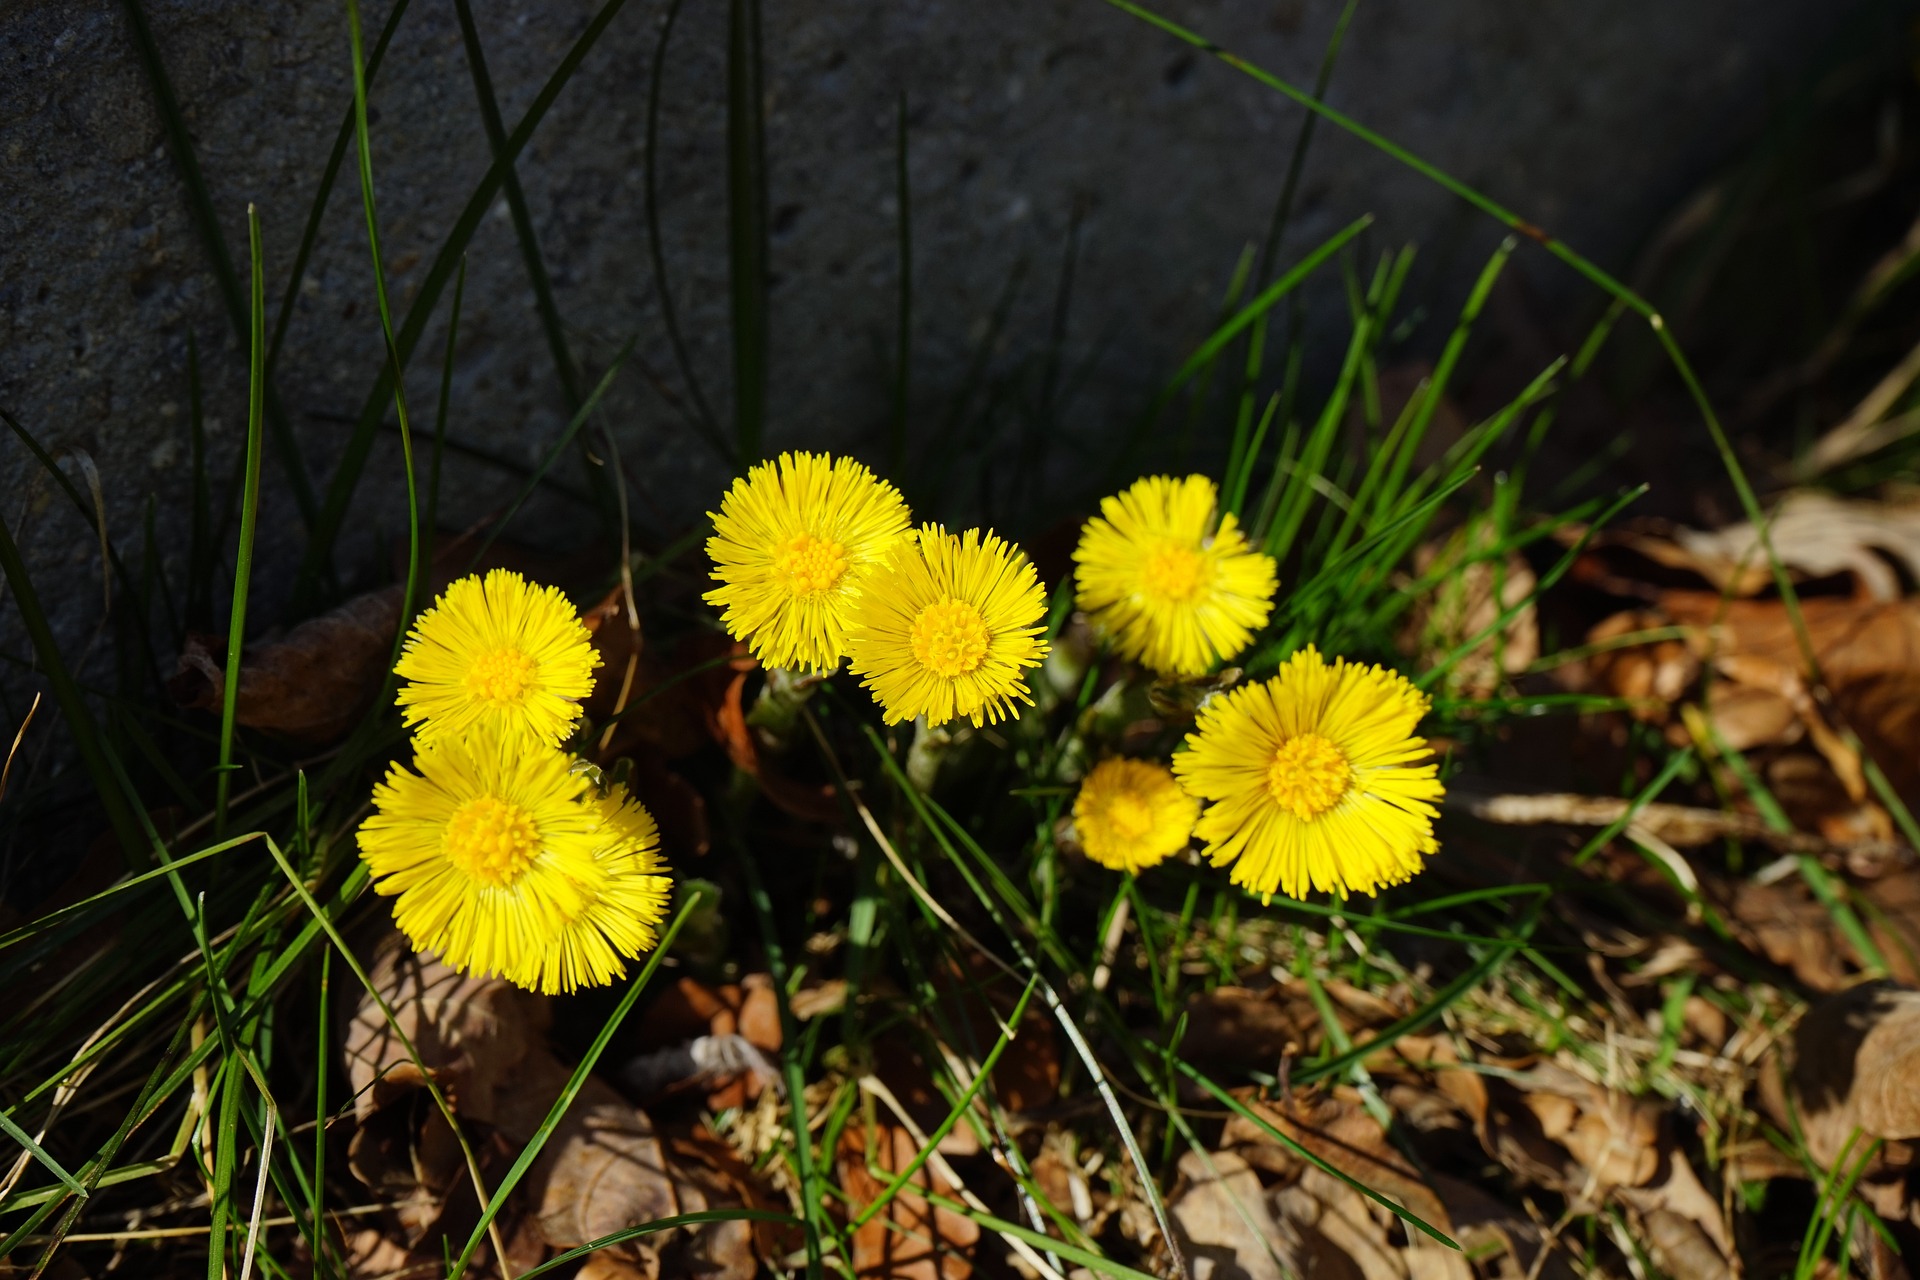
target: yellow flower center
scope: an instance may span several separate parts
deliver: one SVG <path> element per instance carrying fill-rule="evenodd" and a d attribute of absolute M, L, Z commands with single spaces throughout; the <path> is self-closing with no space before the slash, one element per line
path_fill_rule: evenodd
<path fill-rule="evenodd" d="M 1141 582 L 1145 593 L 1176 603 L 1190 602 L 1198 598 L 1209 583 L 1210 577 L 1206 560 L 1198 550 L 1190 546 L 1169 542 L 1147 554 L 1141 566 Z"/>
<path fill-rule="evenodd" d="M 538 850 L 539 833 L 530 813 L 516 805 L 487 795 L 460 805 L 447 823 L 441 849 L 448 861 L 469 879 L 489 887 L 508 888 L 532 863 Z"/>
<path fill-rule="evenodd" d="M 481 654 L 468 670 L 464 683 L 467 691 L 482 701 L 505 705 L 517 705 L 525 701 L 527 695 L 537 683 L 539 668 L 534 658 L 517 647 L 508 646 Z"/>
<path fill-rule="evenodd" d="M 990 634 L 978 610 L 967 601 L 947 598 L 923 608 L 911 625 L 910 639 L 913 656 L 922 667 L 940 677 L 951 679 L 973 672 L 981 663 L 989 647 Z"/>
<path fill-rule="evenodd" d="M 1150 834 L 1154 825 L 1153 810 L 1147 801 L 1136 793 L 1128 791 L 1115 794 L 1109 798 L 1105 807 L 1105 818 L 1113 836 L 1122 841 L 1137 841 Z"/>
<path fill-rule="evenodd" d="M 839 542 L 803 533 L 786 544 L 774 557 L 773 572 L 792 596 L 798 598 L 817 594 L 832 589 L 842 578 L 849 566 L 844 546 Z"/>
<path fill-rule="evenodd" d="M 1268 769 L 1267 787 L 1275 802 L 1303 821 L 1313 820 L 1334 806 L 1347 791 L 1352 777 L 1351 765 L 1336 745 L 1318 734 L 1306 734 L 1288 740 L 1279 747 Z"/>

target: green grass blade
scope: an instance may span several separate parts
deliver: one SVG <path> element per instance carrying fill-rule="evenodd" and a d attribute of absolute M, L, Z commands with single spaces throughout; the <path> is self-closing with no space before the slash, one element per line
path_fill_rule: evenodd
<path fill-rule="evenodd" d="M 246 1075 L 230 1058 L 223 1066 L 218 1093 L 217 1123 L 214 1128 L 215 1154 L 209 1190 L 210 1216 L 207 1258 L 207 1280 L 226 1280 L 229 1262 L 226 1246 L 234 1174 L 238 1161 L 239 1109 Z"/>
<path fill-rule="evenodd" d="M 394 343 L 402 369 L 425 332 L 441 294 L 458 267 L 467 246 L 491 206 L 504 178 L 503 162 L 515 161 L 553 104 L 628 0 L 605 0 L 537 94 L 497 157 L 469 198 L 421 281 Z M 384 364 L 356 420 L 324 499 L 292 592 L 296 611 L 313 609 L 321 582 L 330 571 L 333 549 L 392 394 L 392 359 Z"/>
<path fill-rule="evenodd" d="M 1271 525 L 1254 533 L 1266 553 L 1278 561 L 1285 560 L 1304 522 L 1345 417 L 1345 411 L 1363 361 L 1379 332 L 1378 312 L 1370 309 L 1362 311 L 1356 318 L 1340 372 L 1316 422 L 1302 444 L 1300 458 L 1291 475 L 1277 465 L 1268 484 L 1268 497 L 1262 508 L 1276 511 Z M 1369 307 L 1377 303 L 1388 282 L 1388 262 L 1381 262 L 1368 297 Z"/>
<path fill-rule="evenodd" d="M 22 623 L 34 648 L 38 666 L 46 678 L 78 752 L 94 784 L 101 805 L 121 847 L 128 869 L 137 872 L 146 867 L 141 852 L 145 845 L 140 829 L 118 785 L 111 761 L 111 748 L 104 740 L 79 687 L 61 655 L 23 559 L 4 520 L 0 516 L 0 569 L 10 589 Z"/>
<path fill-rule="evenodd" d="M 1037 975 L 1029 980 L 1013 1011 L 1005 1020 L 1005 1028 L 995 1042 L 970 1083 L 939 1126 L 933 1131 L 911 1161 L 884 1187 L 876 1198 L 849 1223 L 848 1231 L 856 1231 L 886 1206 L 911 1179 L 932 1155 L 942 1140 L 950 1133 L 989 1077 L 996 1063 L 1022 1021 L 1029 1001 L 1039 980 Z"/>
<path fill-rule="evenodd" d="M 354 79 L 354 113 L 358 177 L 382 333 L 389 359 L 394 403 L 399 430 L 409 516 L 409 556 L 400 618 L 376 707 L 385 708 L 393 679 L 392 668 L 397 663 L 425 571 L 425 554 L 411 426 L 404 388 L 404 367 L 395 343 L 379 233 L 367 113 L 366 80 L 357 0 L 347 0 Z M 464 258 L 461 273 L 464 281 Z"/>
<path fill-rule="evenodd" d="M 527 1271 L 520 1273 L 518 1280 L 532 1280 L 596 1252 L 659 1232 L 714 1222 L 741 1221 L 765 1222 L 783 1225 L 799 1225 L 799 1220 L 790 1215 L 764 1210 L 742 1208 L 721 1210 L 709 1210 L 671 1216 L 615 1232 L 566 1251 Z"/>
<path fill-rule="evenodd" d="M 466 272 L 466 258 L 462 256 L 449 309 L 448 330 L 443 357 L 436 409 L 425 513 L 422 519 L 422 529 L 428 537 L 437 532 L 443 458 L 446 446 L 446 431 L 450 404 L 453 367 L 462 310 Z"/>
<path fill-rule="evenodd" d="M 295 308 L 331 195 L 348 147 L 354 135 L 355 109 L 351 100 L 344 113 L 308 214 L 279 308 L 268 350 L 267 367 L 270 374 L 275 369 Z M 365 81 L 371 86 L 390 43 L 412 0 L 396 0 L 366 62 Z"/>
<path fill-rule="evenodd" d="M 940 1209 L 971 1220 L 997 1233 L 1019 1239 L 1038 1248 L 1081 1265 L 1097 1274 L 1114 1277 L 1118 1280 L 1155 1280 L 1152 1276 L 1089 1251 L 975 1209 L 971 1206 L 923 1189 L 919 1194 Z"/>
<path fill-rule="evenodd" d="M 249 205 L 248 216 L 251 274 L 250 368 L 245 470 L 241 503 L 241 520 L 230 609 L 217 773 L 214 832 L 217 837 L 224 836 L 228 810 L 237 706 L 253 555 L 256 541 L 262 465 L 265 384 L 264 287 L 261 234 L 256 207 Z"/>
<path fill-rule="evenodd" d="M 511 220 L 534 295 L 537 312 L 569 413 L 577 411 L 581 403 L 579 372 L 567 340 L 531 215 L 512 159 L 504 161 L 503 185 Z M 498 162 L 505 152 L 506 135 L 478 32 L 473 20 L 470 0 L 456 0 L 455 7 L 470 73 L 492 154 Z M 613 516 L 614 491 L 605 469 L 587 462 L 588 482 L 604 517 Z M 583 460 L 590 457 L 584 439 L 581 443 Z"/>
<path fill-rule="evenodd" d="M 819 1280 L 823 1263 L 822 1234 L 832 1230 L 824 1209 L 825 1174 L 816 1166 L 806 1108 L 804 1070 L 798 1054 L 797 1023 L 793 1016 L 788 993 L 789 974 L 773 908 L 756 863 L 737 830 L 729 830 L 762 933 L 763 947 L 777 1002 L 782 1031 L 781 1062 L 785 1086 L 789 1096 L 795 1170 L 801 1190 L 802 1218 L 809 1280 Z"/>
<path fill-rule="evenodd" d="M 592 391 L 519 491 L 499 520 L 495 521 L 471 558 L 467 570 L 471 573 L 539 485 L 553 464 L 586 423 L 633 351 L 638 339 L 636 335 L 626 341 Z"/>
<path fill-rule="evenodd" d="M 260 832 L 249 832 L 198 850 L 192 854 L 171 859 L 168 864 L 134 875 L 88 897 L 40 917 L 31 922 L 0 935 L 0 952 L 83 913 L 88 909 L 123 893 L 157 879 L 165 878 L 179 870 L 259 838 Z"/>
<path fill-rule="evenodd" d="M 1500 632 L 1571 569 L 1593 536 L 1623 510 L 1646 492 L 1648 485 L 1639 485 L 1623 494 L 1589 525 L 1548 571 L 1540 576 L 1533 591 L 1520 601 L 1503 609 L 1499 615 L 1473 635 L 1450 651 L 1417 678 L 1416 687 L 1428 689 L 1449 670 L 1494 635 Z"/>
<path fill-rule="evenodd" d="M 1134 424 L 1117 452 L 1104 484 L 1110 488 L 1123 481 L 1148 433 L 1166 406 L 1181 387 L 1215 360 L 1221 351 L 1371 224 L 1374 216 L 1368 214 L 1354 221 L 1309 253 L 1220 326 L 1189 356 L 1158 394 L 1141 420 Z"/>
<path fill-rule="evenodd" d="M 1288 224 L 1318 120 L 1318 114 L 1308 112 L 1303 119 L 1291 153 L 1281 192 L 1276 204 L 1261 251 L 1258 278 L 1264 281 L 1268 276 Z M 1337 20 L 1319 64 L 1313 94 L 1316 99 L 1324 99 L 1350 23 L 1357 9 L 1359 0 L 1347 0 Z"/>
<path fill-rule="evenodd" d="M 550 280 L 537 241 L 523 191 L 511 158 L 506 157 L 506 134 L 472 12 L 470 0 L 455 0 L 455 11 L 480 112 L 495 163 L 501 167 L 504 192 L 535 298 L 536 308 L 569 411 L 578 410 L 581 397 L 578 376 L 553 297 Z"/>
<path fill-rule="evenodd" d="M 314 1137 L 313 1169 L 309 1187 L 308 1213 L 313 1237 L 323 1245 L 316 1253 L 316 1267 L 322 1275 L 333 1274 L 335 1269 L 331 1251 L 332 1237 L 326 1229 L 324 1212 L 327 1130 L 327 1085 L 330 1065 L 329 1014 L 332 951 L 322 951 L 315 1020 Z"/>
<path fill-rule="evenodd" d="M 1275 1126 L 1183 1060 L 1169 1054 L 1168 1061 L 1172 1069 L 1197 1084 L 1223 1105 L 1256 1126 L 1287 1149 L 1390 1211 L 1393 1215 L 1447 1247 L 1458 1250 L 1462 1247 L 1451 1238 L 1407 1209 L 1370 1188 L 1331 1164 Z"/>
<path fill-rule="evenodd" d="M 252 328 L 247 302 L 197 158 L 192 139 L 169 74 L 140 0 L 123 0 L 137 55 L 154 91 L 155 103 L 171 152 L 180 171 L 195 222 L 212 261 L 216 279 L 236 335 L 249 337 Z M 269 393 L 275 449 L 280 454 L 288 485 L 304 523 L 311 527 L 317 511 L 315 494 L 289 420 L 276 397 Z"/>
<path fill-rule="evenodd" d="M 1767 517 L 1723 426 L 1695 372 L 1661 314 L 1644 298 L 1558 239 L 1425 160 L 1272 73 L 1228 51 L 1206 38 L 1130 0 L 1105 0 L 1110 5 L 1223 62 L 1286 97 L 1433 182 L 1512 231 L 1531 240 L 1646 321 L 1699 412 L 1767 561 L 1804 661 L 1816 682 L 1823 683 L 1820 664 L 1789 574 L 1774 550 Z"/>
<path fill-rule="evenodd" d="M 23 1147 L 31 1156 L 77 1196 L 84 1199 L 90 1194 L 85 1186 L 39 1145 L 32 1136 L 13 1121 L 4 1111 L 0 1111 L 0 1132 Z"/>

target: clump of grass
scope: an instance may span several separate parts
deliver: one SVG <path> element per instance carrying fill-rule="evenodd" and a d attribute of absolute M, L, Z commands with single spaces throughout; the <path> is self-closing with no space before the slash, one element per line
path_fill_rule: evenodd
<path fill-rule="evenodd" d="M 888 1119 L 872 1065 L 890 1041 L 916 1049 L 947 1108 L 916 1160 L 962 1125 L 998 1160 L 993 1192 L 941 1202 L 1033 1265 L 1125 1276 L 1178 1260 L 1162 1194 L 1179 1153 L 1206 1150 L 1213 1120 L 1194 1117 L 1196 1099 L 1250 1121 L 1315 1160 L 1248 1106 L 1242 1086 L 1367 1085 L 1366 1059 L 1413 1033 L 1461 1023 L 1592 1053 L 1594 1003 L 1566 961 L 1583 943 L 1548 906 L 1560 894 L 1613 898 L 1584 868 L 1628 824 L 1625 816 L 1541 876 L 1495 885 L 1422 881 L 1366 902 L 1258 902 L 1192 859 L 1124 877 L 1087 865 L 1063 839 L 1074 786 L 1100 751 L 1129 733 L 1146 751 L 1170 750 L 1201 700 L 1236 678 L 1261 678 L 1302 646 L 1398 664 L 1408 614 L 1446 575 L 1529 556 L 1540 568 L 1536 590 L 1409 673 L 1433 691 L 1569 571 L 1589 535 L 1628 508 L 1635 490 L 1552 509 L 1530 489 L 1529 462 L 1623 318 L 1642 321 L 1694 404 L 1744 506 L 1761 529 L 1765 514 L 1682 351 L 1654 307 L 1562 242 L 1322 102 L 1340 36 L 1311 95 L 1128 0 L 1108 2 L 1300 104 L 1306 120 L 1265 242 L 1233 271 L 1221 318 L 1121 435 L 1110 472 L 1061 502 L 1082 506 L 1143 472 L 1197 466 L 1217 475 L 1224 506 L 1279 565 L 1285 588 L 1237 673 L 1157 683 L 1093 653 L 1058 574 L 1046 631 L 1057 657 L 1035 681 L 1037 706 L 1010 723 L 925 744 L 886 727 L 850 680 L 827 681 L 787 722 L 786 762 L 834 785 L 843 818 L 833 831 L 799 827 L 714 759 L 694 767 L 715 803 L 723 905 L 746 942 L 715 964 L 765 966 L 780 1002 L 785 1107 L 772 1126 L 720 1116 L 789 1197 L 803 1243 L 786 1270 L 845 1274 L 854 1232 L 907 1187 L 907 1170 L 876 1168 L 881 1198 L 853 1208 L 834 1173 L 843 1134 Z M 571 351 L 514 169 L 531 136 L 624 3 L 606 0 L 512 128 L 501 116 L 466 0 L 456 10 L 491 160 L 401 316 L 390 309 L 381 257 L 367 94 L 408 3 L 396 4 L 368 55 L 350 3 L 355 88 L 271 324 L 258 222 L 250 219 L 248 291 L 225 249 L 157 46 L 131 0 L 137 43 L 249 363 L 249 433 L 237 484 L 208 475 L 196 393 L 193 552 L 184 584 L 171 583 L 151 544 L 135 569 L 110 545 L 119 686 L 85 689 L 55 642 L 10 532 L 0 524 L 0 564 L 89 785 L 86 797 L 25 789 L 10 798 L 14 838 L 75 841 L 82 805 L 106 820 L 110 884 L 0 934 L 0 986 L 26 994 L 0 1024 L 0 1127 L 23 1154 L 0 1184 L 0 1257 L 46 1265 L 58 1251 L 152 1250 L 158 1270 L 290 1274 L 297 1254 L 319 1275 L 344 1274 L 338 1211 L 356 1200 L 327 1137 L 345 1114 L 332 1026 L 348 974 L 378 1000 L 347 935 L 378 912 L 352 848 L 373 774 L 403 741 L 388 700 L 343 743 L 314 759 L 238 728 L 235 711 L 264 465 L 274 455 L 308 530 L 295 607 L 314 612 L 338 598 L 332 559 L 389 403 L 399 420 L 410 529 L 403 620 L 421 604 L 436 519 L 467 240 L 503 191 L 570 417 L 488 543 L 587 433 L 633 342 L 592 382 Z M 1466 296 L 1430 377 L 1391 415 L 1381 393 L 1414 250 L 1379 246 L 1363 218 L 1286 264 L 1276 255 L 1315 120 L 1358 136 L 1509 229 Z M 272 390 L 291 300 L 351 144 L 385 352 L 335 474 L 314 485 Z M 734 359 L 730 432 L 711 409 L 662 286 L 687 426 L 739 467 L 761 456 L 769 328 L 758 4 L 729 5 L 727 172 Z M 1434 454 L 1429 438 L 1492 289 L 1522 246 L 1560 260 L 1592 284 L 1605 309 L 1587 339 Z M 1406 1013 L 1360 1044 L 1327 1012 L 1322 1050 L 1217 1079 L 1180 1055 L 1184 1009 L 1213 988 L 1272 971 L 1405 993 Z M 1092 1234 L 1034 1176 L 1032 1142 L 989 1075 L 1029 1008 L 1043 1012 L 1060 1049 L 1063 1096 L 1088 1098 L 1074 1141 L 1103 1153 L 1115 1195 L 1145 1204 L 1150 1232 Z M 907 420 L 912 243 L 904 102 L 899 127 L 900 288 L 887 461 L 923 510 L 964 501 L 937 481 L 987 431 L 998 312 L 941 425 L 917 439 Z M 612 565 L 592 589 L 623 582 L 661 641 L 716 625 L 695 600 L 701 527 L 635 555 L 620 471 L 581 461 Z M 449 1277 L 468 1272 L 509 1196 L 662 964 L 696 964 L 670 947 L 703 898 L 689 891 L 660 948 L 595 1028 L 566 1093 L 496 1187 L 466 1241 L 446 1241 Z M 218 729 L 166 710 L 158 664 L 188 626 L 211 624 L 219 582 L 226 582 L 227 680 Z M 1438 700 L 1428 732 L 1452 746 L 1451 766 L 1478 757 L 1512 719 L 1604 709 L 1606 701 L 1504 690 Z M 1297 299 L 1307 281 L 1338 270 L 1347 286 L 1347 345 L 1331 382 L 1308 385 Z M 1655 1039 L 1627 1063 L 1633 1087 L 1676 1094 L 1731 1128 L 1740 1101 L 1710 1072 L 1677 1070 L 1675 1044 Z M 403 375 L 452 283 L 430 466 L 418 467 Z M 647 205 L 656 280 L 666 280 L 651 163 L 675 0 L 661 28 L 649 103 Z M 893 996 L 849 1000 L 837 1018 L 796 1019 L 792 995 L 826 976 Z M 1639 803 L 1685 781 L 1690 755 L 1641 741 Z M 1422 577 L 1409 568 L 1416 547 L 1467 522 L 1461 553 Z M 1040 352 L 1039 430 L 1058 403 L 1063 352 Z M 1815 1223 L 1803 1243 L 1801 1271 L 1854 1237 Z M 1856 1170 L 1823 1184 L 1827 1225 L 1846 1208 Z M 11 418 L 88 523 L 98 514 Z M 997 1039 L 979 1036 L 970 1014 L 981 1005 L 1008 1011 Z M 1779 1009 L 1759 996 L 1729 1000 L 1742 1017 L 1773 1018 Z M 474 1155 L 456 1109 L 435 1087 L 433 1101 Z M 1362 1186 L 1416 1232 L 1440 1230 Z"/>

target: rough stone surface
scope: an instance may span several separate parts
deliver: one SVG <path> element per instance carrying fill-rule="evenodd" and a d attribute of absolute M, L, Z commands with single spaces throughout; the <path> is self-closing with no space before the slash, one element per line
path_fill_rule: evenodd
<path fill-rule="evenodd" d="M 1097 0 L 815 0 L 764 6 L 773 286 L 767 444 L 841 447 L 883 461 L 896 304 L 895 104 L 907 93 L 915 264 L 911 457 L 935 438 L 1008 280 L 1018 278 L 991 368 L 1006 386 L 998 445 L 1017 477 L 1081 475 L 1210 321 L 1236 255 L 1265 229 L 1302 111 L 1271 91 Z M 137 564 L 148 511 L 175 592 L 186 558 L 192 453 L 188 421 L 189 335 L 203 365 L 212 472 L 224 490 L 244 424 L 244 358 L 120 5 L 104 0 L 11 0 L 0 11 L 0 403 L 56 452 L 75 481 L 97 467 L 110 533 Z M 1793 0 L 1363 0 L 1347 35 L 1331 101 L 1611 265 L 1622 263 L 1657 215 L 1749 132 L 1854 4 Z M 225 241 L 244 277 L 248 201 L 261 212 L 270 308 L 277 312 L 321 170 L 351 94 L 344 7 L 334 0 L 148 0 L 144 6 L 181 104 Z M 569 341 L 590 382 L 630 335 L 641 363 L 682 398 L 646 250 L 644 172 L 649 74 L 664 4 L 630 0 L 559 99 L 518 165 Z M 374 85 L 374 164 L 395 307 L 403 316 L 489 157 L 452 3 L 416 0 Z M 705 393 L 724 420 L 729 400 L 724 158 L 725 4 L 686 4 L 666 60 L 658 181 L 670 284 Z M 322 491 L 383 360 L 351 158 L 300 281 L 274 376 L 307 472 Z M 568 419 L 504 201 L 497 201 L 472 241 L 454 366 L 450 436 L 524 468 Z M 1483 218 L 1389 158 L 1323 127 L 1281 257 L 1294 257 L 1363 211 L 1381 216 L 1369 247 L 1423 244 L 1415 291 L 1446 313 L 1499 235 Z M 87 523 L 10 438 L 0 452 L 0 494 L 64 646 L 102 666 L 100 553 Z M 605 402 L 645 526 L 670 531 L 713 501 L 728 469 L 637 370 L 619 378 Z M 1341 5 L 1334 0 L 1167 0 L 1167 13 L 1278 73 L 1309 84 Z M 475 4 L 477 23 L 509 129 L 594 11 L 583 0 Z M 387 539 L 405 527 L 396 435 L 384 431 L 356 497 L 338 565 L 348 583 L 376 578 Z M 975 508 L 1026 531 L 1043 522 L 1042 487 L 983 482 L 977 453 L 912 486 L 940 515 Z M 270 460 L 256 617 L 282 614 L 303 534 L 276 457 Z M 466 451 L 449 458 L 442 525 L 457 528 L 506 501 L 517 479 Z M 1047 345 L 1071 223 L 1080 246 L 1056 382 L 1063 432 L 1042 431 Z M 413 359 L 407 390 L 417 425 L 431 424 L 448 290 Z M 548 498 L 528 507 L 522 536 L 559 545 L 582 526 L 578 503 Z M 1313 342 L 1332 350 L 1345 338 L 1336 274 L 1312 297 Z M 1566 271 L 1523 252 L 1541 290 L 1574 306 L 1583 300 Z M 0 649 L 28 649 L 12 602 L 0 612 Z M 7 676 L 9 723 L 19 714 L 17 667 Z M 371 40 L 387 9 L 374 0 L 365 16 Z"/>

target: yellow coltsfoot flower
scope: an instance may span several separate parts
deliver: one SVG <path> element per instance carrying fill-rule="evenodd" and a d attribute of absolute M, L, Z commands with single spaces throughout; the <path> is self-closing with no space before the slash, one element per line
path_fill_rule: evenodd
<path fill-rule="evenodd" d="M 550 993 L 610 979 L 623 971 L 622 958 L 635 956 L 652 944 L 667 885 L 659 875 L 651 819 L 624 797 L 602 798 L 568 755 L 554 748 L 521 745 L 485 729 L 420 748 L 412 772 L 396 764 L 373 792 L 374 813 L 359 826 L 358 843 L 378 894 L 393 897 L 395 922 L 417 950 L 436 952 L 452 967 Z"/>
<path fill-rule="evenodd" d="M 1134 872 L 1156 865 L 1186 846 L 1191 837 L 1200 802 L 1185 792 L 1168 768 L 1155 762 L 1115 757 L 1100 762 L 1082 782 L 1073 806 L 1074 829 L 1081 845 L 1091 860 L 1113 869 Z"/>
<path fill-rule="evenodd" d="M 1409 880 L 1438 848 L 1431 826 L 1444 790 L 1425 740 L 1411 734 L 1430 704 L 1425 696 L 1396 672 L 1337 659 L 1330 665 L 1311 646 L 1293 655 L 1274 678 L 1218 696 L 1204 706 L 1172 769 L 1189 792 L 1209 803 L 1196 828 L 1214 865 L 1233 864 L 1231 880 L 1268 899 L 1276 892 L 1301 899 L 1309 888 L 1339 894 L 1366 893 Z"/>
<path fill-rule="evenodd" d="M 1217 514 L 1217 489 L 1211 478 L 1195 475 L 1184 478 L 1148 476 L 1101 503 L 1101 515 L 1087 521 L 1075 552 L 1077 605 L 1110 638 L 1122 656 L 1165 674 L 1198 675 L 1237 655 L 1268 619 L 1277 582 L 1274 560 L 1251 549 L 1232 514 Z"/>
<path fill-rule="evenodd" d="M 732 484 L 712 520 L 715 532 L 706 545 L 718 586 L 703 599 L 723 609 L 722 623 L 733 638 L 744 641 L 764 665 L 803 671 L 832 671 L 847 655 L 851 611 L 866 580 L 908 536 L 910 513 L 898 490 L 852 459 L 805 453 L 785 453 L 775 462 L 760 464 Z"/>
<path fill-rule="evenodd" d="M 458 579 L 416 621 L 394 671 L 407 682 L 397 699 L 419 745 L 427 746 L 446 738 L 480 734 L 516 744 L 554 746 L 568 737 L 582 712 L 578 701 L 591 692 L 599 659 L 576 609 L 557 588 L 531 584 L 515 572 L 499 569 Z"/>
<path fill-rule="evenodd" d="M 928 523 L 877 570 L 861 592 L 849 641 L 852 666 L 879 703 L 887 724 L 924 717 L 931 726 L 965 717 L 976 727 L 1012 716 L 1014 701 L 1031 703 L 1023 672 L 1045 659 L 1049 644 L 1041 639 L 1047 600 L 1036 571 L 1021 551 L 993 534 L 971 529 L 956 536 Z"/>
<path fill-rule="evenodd" d="M 594 859 L 601 876 L 600 889 L 563 925 L 548 946 L 528 950 L 518 971 L 507 976 L 520 986 L 548 993 L 571 992 L 580 987 L 606 985 L 626 975 L 624 960 L 654 949 L 672 886 L 660 858 L 658 829 L 648 810 L 617 785 L 608 794 L 588 796 L 597 817 Z"/>

